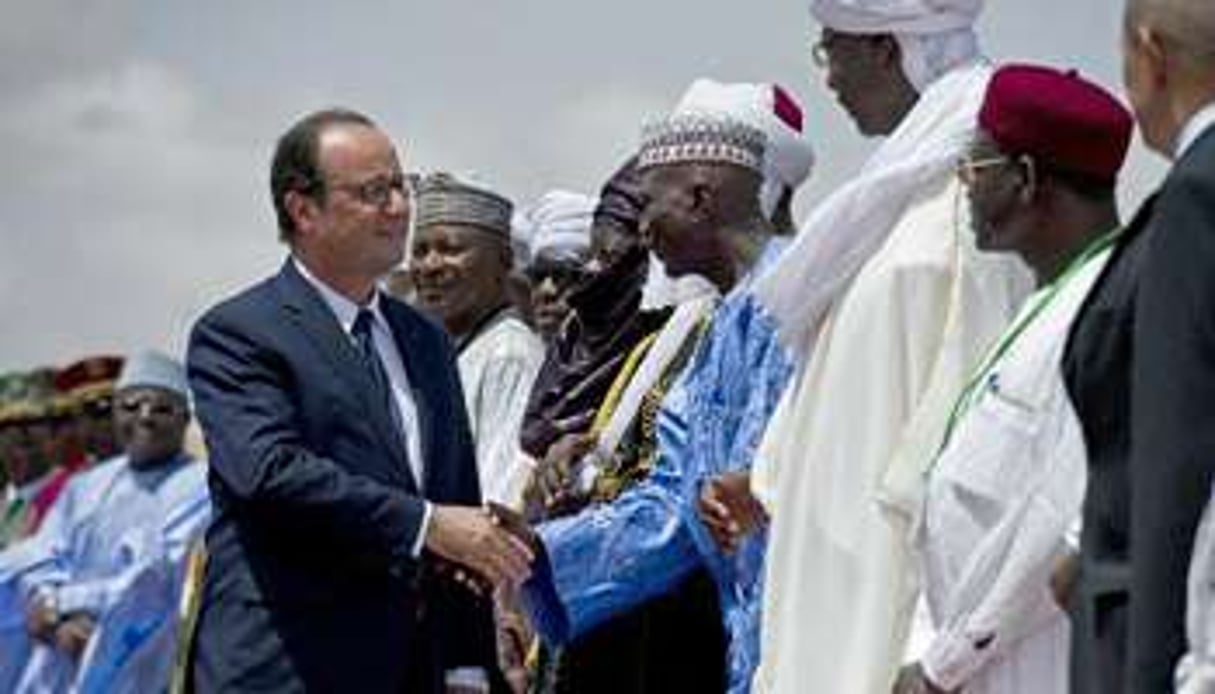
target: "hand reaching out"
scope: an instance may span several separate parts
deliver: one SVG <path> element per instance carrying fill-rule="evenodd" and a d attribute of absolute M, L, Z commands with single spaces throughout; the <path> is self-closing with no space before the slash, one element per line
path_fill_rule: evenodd
<path fill-rule="evenodd" d="M 451 505 L 434 505 L 425 540 L 425 547 L 438 556 L 470 569 L 495 586 L 516 586 L 526 581 L 530 574 L 534 553 L 527 543 L 504 529 L 486 508 Z"/>

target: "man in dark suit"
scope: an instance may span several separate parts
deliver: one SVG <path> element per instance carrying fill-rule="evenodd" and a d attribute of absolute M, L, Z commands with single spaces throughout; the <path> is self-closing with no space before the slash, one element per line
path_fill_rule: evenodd
<path fill-rule="evenodd" d="M 1149 147 L 1176 161 L 1169 177 L 1124 233 L 1119 248 L 1074 327 L 1064 367 L 1075 406 L 1084 426 L 1090 461 L 1081 550 L 1080 581 L 1076 604 L 1076 691 L 1164 693 L 1173 689 L 1173 669 L 1183 650 L 1186 575 L 1195 529 L 1207 500 L 1215 464 L 1215 249 L 1215 79 L 1215 7 L 1209 0 L 1127 0 L 1124 27 L 1124 76 L 1142 134 Z"/>
<path fill-rule="evenodd" d="M 1146 143 L 1175 163 L 1156 200 L 1137 299 L 1131 382 L 1131 563 L 1127 690 L 1134 692 L 1170 692 L 1176 663 L 1184 650 L 1186 577 L 1196 528 L 1209 497 L 1215 464 L 1215 4 L 1208 0 L 1130 0 L 1125 15 L 1124 65 L 1128 91 Z"/>
<path fill-rule="evenodd" d="M 272 163 L 271 188 L 282 238 L 291 253 L 279 274 L 214 307 L 193 327 L 187 366 L 209 448 L 214 520 L 207 536 L 208 559 L 192 656 L 192 681 L 198 691 L 305 691 L 420 692 L 487 691 L 494 657 L 489 605 L 452 577 L 473 574 L 495 584 L 522 582 L 529 571 L 531 552 L 480 509 L 476 466 L 451 345 L 439 327 L 377 290 L 376 281 L 402 259 L 409 213 L 405 179 L 392 142 L 365 115 L 331 109 L 306 116 L 280 138 Z"/>

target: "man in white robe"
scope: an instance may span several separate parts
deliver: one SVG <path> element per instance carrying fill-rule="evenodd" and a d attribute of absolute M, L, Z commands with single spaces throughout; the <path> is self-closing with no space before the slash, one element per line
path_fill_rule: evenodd
<path fill-rule="evenodd" d="M 823 202 L 803 225 L 796 243 L 755 291 L 798 361 L 798 371 L 770 425 L 752 471 L 752 489 L 772 519 L 765 577 L 760 665 L 754 680 L 755 691 L 788 693 L 809 691 L 888 694 L 902 659 L 916 590 L 911 527 L 920 507 L 922 467 L 940 441 L 950 404 L 986 347 L 1007 322 L 1029 286 L 1028 272 L 1015 259 L 979 256 L 965 220 L 958 215 L 960 195 L 952 170 L 971 138 L 990 72 L 980 56 L 972 27 L 981 6 L 978 0 L 927 3 L 885 0 L 816 0 L 811 10 L 824 27 L 815 57 L 828 68 L 827 82 L 864 134 L 888 136 L 859 174 Z"/>
<path fill-rule="evenodd" d="M 204 467 L 181 450 L 189 414 L 185 373 L 180 364 L 162 355 L 150 352 L 129 360 L 117 385 L 114 407 L 116 429 L 125 453 L 74 476 L 51 509 L 37 534 L 0 555 L 0 691 L 33 692 L 74 690 L 76 677 L 86 674 L 77 665 L 94 640 L 97 625 L 109 619 L 114 608 L 128 599 L 128 592 L 143 576 L 171 569 L 182 561 L 191 539 L 201 532 L 210 514 Z M 103 667 L 122 667 L 121 658 L 135 655 L 142 643 L 142 634 L 126 634 L 124 653 L 89 660 Z M 167 687 L 167 667 L 139 685 L 148 691 Z M 113 630 L 124 630 L 123 623 L 110 619 Z M 172 600 L 161 604 L 172 611 Z"/>
<path fill-rule="evenodd" d="M 1041 66 L 1008 65 L 995 72 L 979 117 L 980 133 L 958 170 L 967 187 L 977 243 L 982 250 L 1017 253 L 1035 271 L 1039 288 L 992 346 L 955 401 L 941 448 L 930 467 L 918 548 L 924 571 L 924 593 L 936 632 L 920 662 L 904 669 L 897 693 L 932 692 L 1067 694 L 1069 682 L 1069 625 L 1050 588 L 1051 571 L 1066 554 L 1065 535 L 1078 517 L 1085 486 L 1086 457 L 1082 433 L 1064 384 L 1059 364 L 1072 320 L 1107 260 L 1120 230 L 1115 198 L 1116 178 L 1125 156 L 1133 127 L 1131 113 L 1104 89 L 1077 76 Z"/>
<path fill-rule="evenodd" d="M 517 453 L 519 432 L 531 387 L 544 356 L 544 344 L 520 317 L 506 291 L 513 260 L 510 238 L 513 206 L 508 200 L 488 190 L 461 182 L 446 174 L 435 174 L 420 181 L 416 198 L 417 211 L 410 261 L 417 305 L 441 321 L 457 345 L 459 371 L 477 457 L 482 499 L 512 503 L 514 481 L 520 477 Z"/>

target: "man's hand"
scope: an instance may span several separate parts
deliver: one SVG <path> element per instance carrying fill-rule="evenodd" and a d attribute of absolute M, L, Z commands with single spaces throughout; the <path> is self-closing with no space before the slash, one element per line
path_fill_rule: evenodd
<path fill-rule="evenodd" d="M 533 477 L 534 495 L 539 497 L 547 515 L 560 515 L 576 509 L 585 504 L 585 495 L 578 491 L 577 484 L 573 472 L 579 461 L 593 450 L 596 444 L 595 436 L 583 434 L 567 434 L 555 442 L 549 449 L 544 458 L 537 467 Z"/>
<path fill-rule="evenodd" d="M 1067 611 L 1071 602 L 1074 591 L 1079 578 L 1080 568 L 1079 554 L 1069 551 L 1056 561 L 1050 580 L 1050 586 L 1054 600 L 1061 610 Z"/>
<path fill-rule="evenodd" d="M 517 596 L 510 591 L 504 590 L 497 593 L 495 603 L 495 619 L 497 631 L 497 650 L 498 664 L 513 694 L 523 694 L 530 690 L 531 680 L 530 673 L 527 667 L 527 661 L 534 634 L 518 605 Z"/>
<path fill-rule="evenodd" d="M 892 690 L 893 694 L 952 694 L 939 688 L 927 678 L 920 663 L 915 663 L 903 667 L 900 671 Z"/>
<path fill-rule="evenodd" d="M 40 597 L 35 597 L 27 609 L 26 618 L 27 629 L 32 637 L 49 644 L 54 641 L 56 627 L 59 623 L 59 614 L 50 603 Z"/>
<path fill-rule="evenodd" d="M 433 508 L 425 539 L 425 548 L 441 557 L 471 569 L 496 586 L 506 585 L 516 586 L 527 580 L 531 572 L 530 565 L 535 556 L 527 544 L 502 528 L 490 513 L 483 508 L 435 504 Z"/>
<path fill-rule="evenodd" d="M 537 536 L 523 515 L 493 500 L 486 502 L 485 507 L 494 523 L 520 541 L 530 550 L 533 556 L 539 552 L 540 542 Z"/>
<path fill-rule="evenodd" d="M 82 614 L 77 614 L 60 623 L 54 633 L 55 644 L 59 650 L 67 655 L 73 660 L 78 660 L 84 651 L 95 629 L 95 623 L 89 616 Z"/>
<path fill-rule="evenodd" d="M 750 493 L 749 472 L 731 472 L 708 480 L 702 487 L 698 508 L 701 519 L 723 552 L 729 555 L 736 551 L 742 538 L 768 522 L 767 515 L 759 501 Z"/>

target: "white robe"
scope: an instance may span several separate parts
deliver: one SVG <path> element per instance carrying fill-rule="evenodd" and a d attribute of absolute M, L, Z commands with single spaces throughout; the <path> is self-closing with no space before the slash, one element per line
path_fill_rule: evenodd
<path fill-rule="evenodd" d="M 959 217 L 962 191 L 948 172 L 924 187 L 828 314 L 808 360 L 796 375 L 768 429 L 753 472 L 753 488 L 773 517 L 764 592 L 761 662 L 755 678 L 756 692 L 823 692 L 888 694 L 899 665 L 917 588 L 912 553 L 912 526 L 921 504 L 921 473 L 940 442 L 949 407 L 987 346 L 1003 328 L 1030 287 L 1029 274 L 1017 260 L 977 253 L 967 219 Z"/>
<path fill-rule="evenodd" d="M 544 357 L 544 344 L 526 324 L 510 311 L 503 311 L 466 345 L 458 356 L 458 367 L 476 453 L 482 499 L 514 505 L 517 480 L 528 473 L 519 456 L 519 432 L 533 382 Z"/>
<path fill-rule="evenodd" d="M 1187 651 L 1178 664 L 1176 674 L 1176 685 L 1178 694 L 1215 694 L 1215 496 L 1209 503 L 1195 537 L 1188 578 L 1186 616 Z"/>
<path fill-rule="evenodd" d="M 919 546 L 924 572 L 924 593 L 937 630 L 921 660 L 928 677 L 941 688 L 968 694 L 1067 693 L 1071 633 L 1066 614 L 1056 606 L 1048 584 L 1055 564 L 1066 550 L 1065 536 L 1080 512 L 1086 477 L 1086 456 L 1081 428 L 1067 394 L 1059 365 L 1072 320 L 1108 257 L 1105 250 L 1061 282 L 1048 304 L 1041 303 L 1053 290 L 1048 285 L 1030 298 L 1004 335 L 1023 324 L 1025 328 L 1001 356 L 974 377 L 979 384 L 960 411 L 954 429 L 930 472 Z M 1022 322 L 1040 304 L 1042 310 L 1028 323 Z"/>

